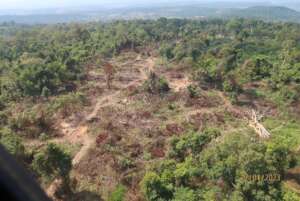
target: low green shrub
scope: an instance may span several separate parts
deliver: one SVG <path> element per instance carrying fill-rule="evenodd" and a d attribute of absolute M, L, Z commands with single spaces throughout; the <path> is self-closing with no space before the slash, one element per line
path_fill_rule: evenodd
<path fill-rule="evenodd" d="M 171 90 L 170 89 L 169 85 L 166 79 L 162 77 L 157 76 L 155 73 L 151 72 L 149 77 L 148 80 L 146 80 L 144 84 L 144 88 L 150 93 L 155 94 L 162 94 L 166 93 Z"/>
<path fill-rule="evenodd" d="M 110 197 L 109 195 L 108 201 L 125 201 L 125 195 L 127 190 L 125 186 L 121 185 L 118 185 L 112 193 L 111 191 Z"/>
<path fill-rule="evenodd" d="M 14 155 L 15 157 L 20 159 L 24 158 L 25 154 L 25 147 L 23 146 L 21 138 L 18 137 L 13 131 L 8 128 L 2 128 L 0 131 L 0 144 L 2 144 L 10 154 Z"/>

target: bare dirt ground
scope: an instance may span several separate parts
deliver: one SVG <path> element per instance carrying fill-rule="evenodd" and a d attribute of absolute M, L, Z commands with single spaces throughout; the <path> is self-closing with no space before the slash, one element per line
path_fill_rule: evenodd
<path fill-rule="evenodd" d="M 291 169 L 286 173 L 284 180 L 285 180 L 285 185 L 286 185 L 295 192 L 299 195 L 300 195 L 300 168 L 298 167 Z"/>
<path fill-rule="evenodd" d="M 78 128 L 72 136 L 75 136 L 78 140 L 78 136 L 81 136 L 80 142 L 81 141 L 83 145 L 81 149 L 76 155 L 73 160 L 73 164 L 74 166 L 79 163 L 83 156 L 87 153 L 88 149 L 92 146 L 95 141 L 95 139 L 91 139 L 90 137 L 86 137 L 88 136 L 87 131 L 87 126 L 82 126 Z M 112 106 L 120 101 L 119 98 L 122 92 L 122 89 L 121 89 L 109 95 L 101 98 L 98 100 L 92 112 L 88 115 L 84 121 L 90 121 L 97 116 L 100 109 L 107 106 Z M 154 69 L 154 66 L 155 62 L 153 58 L 148 58 L 145 62 L 143 66 L 139 69 L 141 74 L 140 78 L 131 82 L 124 86 L 123 85 L 124 89 L 125 89 L 130 86 L 134 86 L 140 84 L 147 79 L 148 72 Z M 136 60 L 139 60 L 139 55 L 138 57 Z"/>
<path fill-rule="evenodd" d="M 92 97 L 96 100 L 90 100 L 95 103 L 92 107 L 92 111 L 85 116 L 82 121 L 78 123 L 74 127 L 74 123 L 70 123 L 67 119 L 61 122 L 60 127 L 63 136 L 59 138 L 50 140 L 53 142 L 60 143 L 77 143 L 81 144 L 81 147 L 74 157 L 72 161 L 73 166 L 76 166 L 86 156 L 90 149 L 90 148 L 94 146 L 96 141 L 95 137 L 89 135 L 89 122 L 98 117 L 100 118 L 101 114 L 98 113 L 103 107 L 113 106 L 117 104 L 123 100 L 122 94 L 125 89 L 131 86 L 139 86 L 147 79 L 149 72 L 154 70 L 155 58 L 148 58 L 143 60 L 139 54 L 135 60 L 127 63 L 122 63 L 114 61 L 111 61 L 112 64 L 118 68 L 123 66 L 127 67 L 133 64 L 137 66 L 138 72 L 138 78 L 128 82 L 125 85 L 121 83 L 121 87 L 113 92 L 108 91 L 100 97 Z M 49 196 L 53 196 L 53 192 L 55 191 L 55 186 L 57 186 L 57 182 L 56 180 L 48 187 L 47 191 Z M 92 76 L 97 76 L 97 72 L 91 72 Z M 127 73 L 123 71 L 122 76 Z M 124 70 L 130 70 L 129 68 Z M 130 76 L 130 72 L 127 74 Z M 129 76 L 129 80 L 131 79 Z"/>
<path fill-rule="evenodd" d="M 74 156 L 72 162 L 73 166 L 72 177 L 81 182 L 86 182 L 93 185 L 101 195 L 112 189 L 119 183 L 127 183 L 132 186 L 126 196 L 128 201 L 139 201 L 139 196 L 136 192 L 139 181 L 147 163 L 151 163 L 152 160 L 145 160 L 145 155 L 150 154 L 154 160 L 164 157 L 166 152 L 165 142 L 170 135 L 179 134 L 184 131 L 184 122 L 194 123 L 198 129 L 203 123 L 208 122 L 216 125 L 224 123 L 224 108 L 230 112 L 239 114 L 240 110 L 232 105 L 222 92 L 216 92 L 215 97 L 210 97 L 205 94 L 197 100 L 187 100 L 186 88 L 193 83 L 186 72 L 175 69 L 168 69 L 160 70 L 156 68 L 156 57 L 144 57 L 139 54 L 127 53 L 107 62 L 116 67 L 117 73 L 114 78 L 111 90 L 106 89 L 104 76 L 101 66 L 91 69 L 87 86 L 87 97 L 92 105 L 76 112 L 80 113 L 80 120 L 70 117 L 60 121 L 58 129 L 63 133 L 60 137 L 50 140 L 56 143 L 79 144 L 80 148 Z M 138 93 L 132 96 L 127 94 L 127 90 L 140 88 L 151 72 L 156 72 L 167 79 L 172 92 L 169 97 L 163 98 Z M 47 193 L 52 196 L 58 183 L 56 179 L 48 188 Z M 169 110 L 170 103 L 180 105 L 179 112 Z"/>
<path fill-rule="evenodd" d="M 176 92 L 180 91 L 181 90 L 185 89 L 190 85 L 192 84 L 192 81 L 188 78 L 186 74 L 182 73 L 183 74 L 169 74 L 167 75 L 167 79 L 171 88 Z"/>

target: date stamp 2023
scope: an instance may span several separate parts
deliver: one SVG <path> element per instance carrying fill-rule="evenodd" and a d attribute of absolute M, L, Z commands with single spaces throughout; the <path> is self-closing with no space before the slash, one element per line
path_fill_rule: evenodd
<path fill-rule="evenodd" d="M 258 174 L 255 174 L 251 175 L 244 175 L 243 178 L 244 179 L 248 181 L 256 182 L 263 181 L 268 182 L 272 182 L 281 181 L 281 179 L 282 179 L 280 174 L 264 174 L 260 175 Z"/>

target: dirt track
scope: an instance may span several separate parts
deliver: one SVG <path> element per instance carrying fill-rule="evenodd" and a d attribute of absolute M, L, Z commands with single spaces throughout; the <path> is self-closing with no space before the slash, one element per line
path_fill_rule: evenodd
<path fill-rule="evenodd" d="M 118 77 L 126 78 L 124 82 L 115 80 L 117 86 L 112 90 L 106 90 L 100 95 L 89 97 L 90 101 L 94 104 L 81 113 L 84 114 L 80 122 L 76 123 L 77 122 L 70 123 L 65 120 L 60 123 L 60 129 L 63 135 L 62 137 L 52 140 L 54 142 L 76 144 L 80 144 L 81 146 L 80 150 L 73 156 L 72 165 L 75 167 L 79 165 L 89 153 L 90 149 L 94 147 L 96 143 L 96 136 L 90 136 L 89 131 L 90 123 L 95 119 L 101 119 L 100 111 L 105 107 L 112 106 L 116 106 L 127 97 L 123 95 L 124 90 L 132 86 L 135 87 L 141 86 L 148 76 L 151 71 L 156 71 L 155 67 L 156 59 L 152 57 L 144 58 L 142 58 L 139 54 L 136 59 L 121 61 L 111 61 L 114 66 L 118 67 Z M 180 91 L 181 89 L 185 89 L 192 83 L 187 76 L 182 73 L 184 75 L 178 78 L 168 74 L 165 75 L 172 90 L 176 92 Z M 54 192 L 57 182 L 53 182 L 48 188 L 49 195 Z M 93 75 L 96 79 L 98 75 L 99 77 L 104 75 L 97 72 L 91 71 Z M 75 177 L 80 179 L 81 175 L 75 168 L 74 175 Z M 187 115 L 187 117 L 200 111 L 200 108 L 199 111 L 190 111 Z M 103 84 L 98 81 L 93 85 L 101 85 L 105 87 Z M 201 113 L 204 112 L 205 108 L 201 108 Z M 230 105 L 227 101 L 225 104 L 229 107 Z M 131 74 L 132 70 L 136 70 L 135 73 Z M 209 108 L 206 112 L 210 112 Z"/>
<path fill-rule="evenodd" d="M 155 62 L 155 58 L 147 58 L 144 62 L 139 54 L 135 61 L 141 64 L 139 67 L 139 74 L 140 74 L 139 78 L 132 81 L 125 85 L 120 89 L 113 93 L 104 96 L 99 98 L 93 108 L 91 112 L 79 123 L 75 127 L 68 123 L 64 121 L 60 124 L 62 132 L 64 135 L 63 137 L 58 139 L 54 139 L 53 142 L 68 142 L 73 144 L 75 143 L 79 143 L 82 145 L 79 151 L 77 152 L 72 161 L 72 165 L 75 166 L 79 164 L 81 160 L 85 157 L 89 150 L 95 143 L 95 139 L 88 134 L 88 122 L 97 117 L 99 112 L 101 108 L 109 106 L 116 104 L 122 100 L 121 95 L 122 95 L 122 91 L 130 86 L 137 86 L 143 83 L 147 79 L 149 72 L 154 70 Z M 57 184 L 56 180 L 48 187 L 47 191 L 49 196 L 53 196 L 53 193 Z"/>
<path fill-rule="evenodd" d="M 86 126 L 81 126 L 74 132 L 75 136 L 82 136 L 82 137 L 81 141 L 83 145 L 79 152 L 74 157 L 72 162 L 74 166 L 80 162 L 82 158 L 86 155 L 89 149 L 94 143 L 95 139 L 93 139 L 89 137 L 87 132 L 88 130 Z M 113 105 L 119 102 L 121 100 L 117 97 L 120 96 L 122 92 L 122 90 L 118 90 L 118 91 L 112 94 L 99 99 L 96 104 L 92 112 L 88 115 L 84 121 L 86 122 L 90 121 L 94 118 L 97 117 L 99 110 L 104 107 Z M 128 88 L 127 87 L 136 85 L 140 84 L 145 80 L 146 80 L 148 76 L 147 76 L 150 71 L 154 69 L 154 67 L 155 63 L 153 58 L 148 58 L 145 63 L 143 67 L 144 68 L 140 68 L 140 72 L 141 74 L 140 79 L 135 80 L 124 86 L 124 89 Z"/>

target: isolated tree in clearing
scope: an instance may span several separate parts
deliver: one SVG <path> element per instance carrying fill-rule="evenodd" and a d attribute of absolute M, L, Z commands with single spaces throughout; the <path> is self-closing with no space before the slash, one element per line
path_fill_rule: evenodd
<path fill-rule="evenodd" d="M 104 71 L 106 76 L 106 80 L 107 88 L 110 89 L 111 89 L 111 85 L 114 77 L 115 70 L 113 66 L 109 63 L 105 63 L 104 66 Z"/>

